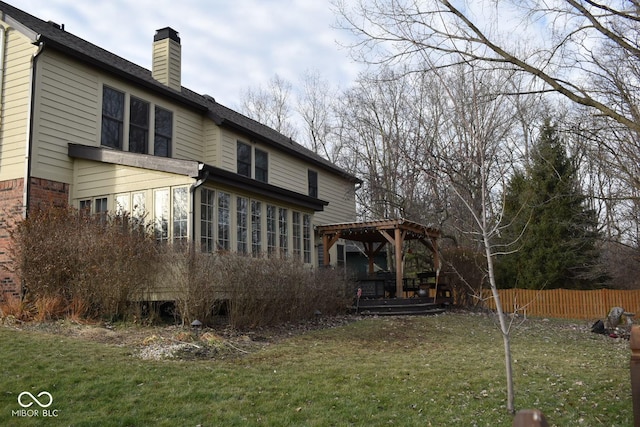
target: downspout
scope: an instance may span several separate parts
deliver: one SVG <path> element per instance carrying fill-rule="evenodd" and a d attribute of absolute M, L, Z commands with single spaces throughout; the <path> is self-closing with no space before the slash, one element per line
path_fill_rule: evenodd
<path fill-rule="evenodd" d="M 25 153 L 25 176 L 23 188 L 23 218 L 27 218 L 29 207 L 30 191 L 31 185 L 30 181 L 31 175 L 31 163 L 34 127 L 32 122 L 35 108 L 35 91 L 37 68 L 37 60 L 39 56 L 44 49 L 44 42 L 40 40 L 40 34 L 36 38 L 36 40 L 38 47 L 31 59 L 32 71 L 29 88 L 29 107 L 27 113 L 27 137 Z"/>
<path fill-rule="evenodd" d="M 191 245 L 190 245 L 192 249 L 195 249 L 196 237 L 196 226 L 195 228 L 196 220 L 196 200 L 195 193 L 196 189 L 203 185 L 207 180 L 209 175 L 209 171 L 207 169 L 201 177 L 202 178 L 197 179 L 195 183 L 191 185 L 189 190 L 191 194 Z M 199 170 L 202 171 L 204 164 L 200 163 L 199 166 Z"/>
<path fill-rule="evenodd" d="M 5 27 L 0 25 L 0 120 L 2 120 L 3 107 L 4 105 L 2 101 L 3 97 L 4 80 L 5 78 L 4 74 L 5 72 L 5 49 L 6 31 Z M 2 126 L 2 122 L 0 121 L 0 128 Z M 4 18 L 4 16 L 1 17 Z"/>

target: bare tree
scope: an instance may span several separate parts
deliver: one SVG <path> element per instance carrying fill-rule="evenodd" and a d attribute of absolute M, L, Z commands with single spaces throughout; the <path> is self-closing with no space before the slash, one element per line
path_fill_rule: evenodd
<path fill-rule="evenodd" d="M 513 134 L 517 131 L 517 116 L 522 113 L 508 96 L 498 94 L 497 90 L 509 84 L 510 74 L 497 71 L 477 71 L 468 65 L 460 65 L 447 71 L 439 70 L 435 74 L 445 89 L 441 102 L 446 103 L 449 114 L 442 117 L 447 120 L 440 125 L 435 162 L 438 166 L 434 175 L 430 166 L 424 166 L 427 178 L 442 180 L 459 201 L 460 210 L 454 213 L 459 230 L 484 253 L 486 274 L 495 303 L 499 326 L 503 339 L 507 392 L 507 410 L 514 413 L 514 392 L 511 353 L 511 324 L 504 312 L 497 288 L 494 265 L 496 257 L 509 249 L 498 244 L 502 223 L 503 203 L 502 194 L 515 162 Z"/>
<path fill-rule="evenodd" d="M 292 86 L 289 82 L 283 79 L 276 74 L 269 82 L 266 88 L 259 86 L 255 88 L 250 88 L 246 90 L 242 97 L 241 112 L 251 118 L 274 129 L 279 132 L 294 139 L 297 137 L 297 131 L 295 126 L 292 122 L 292 117 L 293 113 L 291 108 L 290 101 Z"/>
<path fill-rule="evenodd" d="M 317 72 L 307 72 L 302 78 L 302 91 L 298 98 L 297 110 L 302 118 L 304 125 L 305 145 L 316 153 L 335 163 L 341 163 L 341 157 L 342 145 L 336 133 L 337 124 L 335 103 L 338 96 L 337 91 L 331 88 L 328 81 Z"/>
<path fill-rule="evenodd" d="M 416 158 L 423 155 L 431 139 L 427 132 L 433 132 L 433 128 L 422 123 L 438 112 L 431 112 L 426 109 L 428 96 L 418 75 L 401 78 L 397 72 L 390 69 L 383 69 L 377 74 L 363 75 L 354 87 L 344 93 L 341 103 L 337 111 L 340 125 L 338 131 L 347 168 L 365 180 L 364 189 L 358 193 L 362 217 L 387 218 L 402 217 L 418 221 L 425 220 L 419 216 L 425 211 L 418 206 L 420 198 L 428 201 L 426 185 L 420 178 L 420 170 L 417 162 L 406 162 L 405 154 Z"/>
<path fill-rule="evenodd" d="M 338 0 L 335 4 L 345 27 L 360 38 L 360 42 L 352 46 L 354 52 L 361 59 L 371 63 L 395 63 L 412 64 L 414 71 L 424 71 L 425 61 L 435 67 L 445 67 L 460 63 L 471 63 L 487 69 L 503 66 L 511 67 L 530 76 L 531 85 L 526 91 L 552 92 L 560 94 L 574 102 L 594 109 L 635 132 L 640 132 L 639 108 L 637 94 L 640 60 L 640 7 L 636 1 L 600 0 L 560 0 L 556 1 L 532 0 L 453 2 L 446 0 L 400 0 L 354 1 Z"/>

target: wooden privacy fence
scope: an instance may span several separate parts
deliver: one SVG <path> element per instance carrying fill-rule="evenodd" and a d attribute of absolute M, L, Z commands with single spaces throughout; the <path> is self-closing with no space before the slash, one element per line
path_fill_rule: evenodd
<path fill-rule="evenodd" d="M 625 311 L 635 313 L 640 317 L 640 290 L 613 290 L 609 289 L 589 290 L 568 290 L 564 289 L 542 290 L 514 289 L 500 289 L 499 293 L 504 311 L 510 313 L 516 312 L 522 315 L 559 318 L 582 319 L 603 319 L 612 307 L 623 307 Z M 495 310 L 495 303 L 490 290 L 486 290 L 484 294 L 485 307 Z"/>

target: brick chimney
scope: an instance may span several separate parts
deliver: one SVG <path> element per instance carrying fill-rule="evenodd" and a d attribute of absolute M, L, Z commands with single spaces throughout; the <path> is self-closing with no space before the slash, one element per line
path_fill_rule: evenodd
<path fill-rule="evenodd" d="M 153 45 L 152 72 L 153 78 L 165 85 L 177 91 L 181 91 L 181 48 L 180 39 L 177 32 L 169 27 L 156 30 Z"/>

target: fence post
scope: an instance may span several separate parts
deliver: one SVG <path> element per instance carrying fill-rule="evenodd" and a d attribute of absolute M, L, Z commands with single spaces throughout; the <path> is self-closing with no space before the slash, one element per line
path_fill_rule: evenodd
<path fill-rule="evenodd" d="M 634 420 L 634 427 L 640 427 L 640 326 L 634 325 L 631 330 L 630 341 L 631 354 L 630 363 L 630 373 L 632 393 L 632 400 Z"/>
<path fill-rule="evenodd" d="M 537 410 L 519 410 L 516 415 L 513 422 L 513 427 L 550 427 L 541 411 Z"/>

